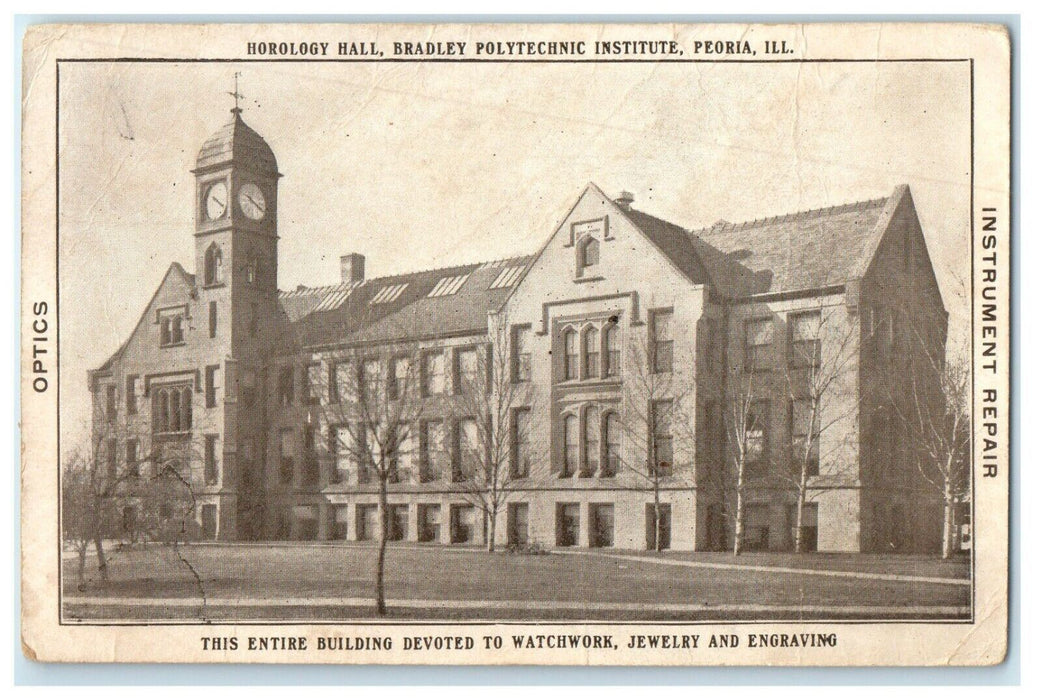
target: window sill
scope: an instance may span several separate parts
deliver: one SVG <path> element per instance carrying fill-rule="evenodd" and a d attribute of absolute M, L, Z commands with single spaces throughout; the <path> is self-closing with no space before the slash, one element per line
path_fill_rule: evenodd
<path fill-rule="evenodd" d="M 162 344 L 159 345 L 160 349 L 164 349 L 169 348 L 185 346 L 187 342 L 183 341 L 178 342 Z"/>
<path fill-rule="evenodd" d="M 226 287 L 226 283 L 223 281 L 208 284 L 204 284 L 200 287 L 205 290 L 220 288 Z"/>
<path fill-rule="evenodd" d="M 573 282 L 577 284 L 588 283 L 596 282 L 605 280 L 605 277 L 598 275 L 592 276 L 574 277 Z"/>

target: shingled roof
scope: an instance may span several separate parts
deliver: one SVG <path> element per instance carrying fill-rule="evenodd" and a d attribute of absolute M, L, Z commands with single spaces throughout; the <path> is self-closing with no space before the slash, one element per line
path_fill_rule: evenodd
<path fill-rule="evenodd" d="M 519 274 L 504 275 L 512 284 L 502 284 L 501 273 L 510 268 L 527 268 L 532 257 L 526 256 L 490 262 L 469 264 L 373 279 L 360 283 L 311 288 L 304 287 L 279 293 L 280 302 L 300 342 L 311 347 L 342 343 L 384 342 L 409 337 L 479 333 L 487 330 L 487 314 L 499 308 L 523 276 Z M 438 284 L 455 277 L 452 285 Z M 445 287 L 456 292 L 443 295 Z"/>

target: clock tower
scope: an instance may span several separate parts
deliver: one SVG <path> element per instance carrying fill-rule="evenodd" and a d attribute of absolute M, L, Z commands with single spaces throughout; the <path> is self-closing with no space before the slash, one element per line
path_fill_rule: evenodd
<path fill-rule="evenodd" d="M 265 414 L 264 407 L 267 362 L 278 339 L 277 244 L 278 182 L 280 175 L 274 153 L 262 137 L 245 123 L 237 103 L 229 122 L 210 137 L 199 151 L 195 169 L 195 241 L 197 302 L 202 322 L 207 328 L 209 341 L 205 359 L 208 383 L 213 372 L 220 387 L 213 428 L 222 454 L 220 474 L 212 488 L 218 489 L 223 510 L 220 519 L 226 532 L 234 531 L 238 540 L 260 536 L 264 515 Z"/>

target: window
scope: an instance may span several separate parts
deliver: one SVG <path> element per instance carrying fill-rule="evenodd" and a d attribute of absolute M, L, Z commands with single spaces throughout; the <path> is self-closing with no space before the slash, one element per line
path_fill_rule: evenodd
<path fill-rule="evenodd" d="M 209 304 L 209 338 L 215 338 L 217 331 L 217 316 L 218 310 L 216 301 L 211 301 Z"/>
<path fill-rule="evenodd" d="M 436 504 L 420 504 L 418 507 L 418 530 L 417 534 L 419 542 L 435 542 L 440 540 L 440 506 Z"/>
<path fill-rule="evenodd" d="M 311 425 L 306 425 L 303 430 L 302 480 L 302 488 L 312 489 L 317 488 L 319 480 L 319 467 L 316 448 L 316 428 Z"/>
<path fill-rule="evenodd" d="M 160 321 L 160 347 L 180 344 L 184 342 L 184 328 L 183 311 L 168 311 L 161 312 Z"/>
<path fill-rule="evenodd" d="M 556 546 L 574 546 L 578 544 L 579 532 L 580 507 L 578 503 L 558 503 L 556 509 Z"/>
<path fill-rule="evenodd" d="M 604 418 L 605 452 L 605 457 L 602 470 L 602 476 L 609 477 L 614 476 L 619 472 L 621 453 L 621 427 L 617 413 L 609 411 Z"/>
<path fill-rule="evenodd" d="M 321 365 L 318 363 L 310 363 L 305 367 L 303 388 L 304 400 L 305 405 L 316 405 L 320 403 L 321 383 Z"/>
<path fill-rule="evenodd" d="M 746 371 L 752 372 L 770 370 L 772 365 L 773 320 L 768 318 L 749 320 L 745 322 L 745 351 L 744 362 Z"/>
<path fill-rule="evenodd" d="M 356 508 L 356 540 L 363 541 L 373 540 L 376 535 L 378 523 L 378 506 L 375 504 L 359 504 Z"/>
<path fill-rule="evenodd" d="M 583 414 L 583 436 L 584 448 L 582 457 L 583 467 L 580 476 L 585 477 L 592 477 L 598 472 L 600 452 L 598 416 L 595 408 L 586 408 Z"/>
<path fill-rule="evenodd" d="M 141 476 L 139 460 L 139 442 L 135 439 L 128 439 L 125 446 L 125 460 L 126 466 L 129 476 L 136 478 Z"/>
<path fill-rule="evenodd" d="M 408 392 L 412 371 L 410 359 L 407 357 L 397 357 L 392 359 L 389 365 L 389 371 L 387 391 L 389 400 L 398 400 L 403 394 Z"/>
<path fill-rule="evenodd" d="M 292 429 L 285 428 L 279 431 L 279 452 L 280 458 L 279 469 L 280 481 L 283 485 L 292 483 L 294 476 L 294 457 L 293 434 Z"/>
<path fill-rule="evenodd" d="M 424 396 L 431 396 L 444 393 L 445 387 L 445 369 L 444 354 L 441 352 L 429 352 L 424 355 L 423 375 Z"/>
<path fill-rule="evenodd" d="M 105 453 L 106 457 L 107 475 L 110 485 L 116 482 L 118 478 L 118 443 L 116 439 L 111 438 L 107 440 Z"/>
<path fill-rule="evenodd" d="M 389 483 L 397 483 L 402 480 L 402 474 L 408 474 L 407 466 L 409 433 L 407 424 L 399 423 L 387 436 L 388 450 L 386 470 Z"/>
<path fill-rule="evenodd" d="M 672 372 L 673 368 L 672 311 L 655 311 L 650 314 L 652 343 L 651 352 L 651 368 L 654 373 L 661 373 Z"/>
<path fill-rule="evenodd" d="M 347 536 L 349 514 L 347 505 L 336 504 L 332 506 L 329 511 L 329 518 L 327 534 L 327 539 L 332 540 L 344 540 Z"/>
<path fill-rule="evenodd" d="M 284 406 L 288 406 L 292 404 L 294 399 L 294 368 L 291 366 L 285 366 L 280 369 L 279 378 L 278 391 L 279 403 Z"/>
<path fill-rule="evenodd" d="M 217 379 L 217 375 L 220 368 L 217 364 L 205 367 L 205 407 L 212 408 L 217 405 L 217 392 L 218 388 Z"/>
<path fill-rule="evenodd" d="M 600 364 L 600 341 L 597 329 L 593 327 L 588 327 L 583 332 L 582 338 L 583 352 L 583 377 L 587 379 L 599 377 L 601 369 Z"/>
<path fill-rule="evenodd" d="M 132 375 L 126 378 L 125 400 L 126 406 L 126 411 L 128 415 L 133 415 L 137 414 L 137 384 L 138 376 Z"/>
<path fill-rule="evenodd" d="M 654 502 L 645 505 L 646 545 L 646 549 L 660 551 L 671 548 L 671 504 L 659 502 L 657 510 Z"/>
<path fill-rule="evenodd" d="M 240 394 L 240 398 L 245 408 L 249 408 L 253 406 L 256 396 L 256 374 L 254 370 L 245 367 L 239 374 L 238 381 Z"/>
<path fill-rule="evenodd" d="M 578 418 L 574 415 L 567 415 L 564 420 L 564 446 L 562 464 L 561 477 L 567 477 L 571 476 L 576 472 L 579 461 L 579 451 Z"/>
<path fill-rule="evenodd" d="M 612 547 L 614 543 L 614 508 L 612 504 L 590 504 L 590 530 L 589 534 L 590 546 L 594 548 L 607 547 Z"/>
<path fill-rule="evenodd" d="M 758 400 L 751 403 L 745 426 L 745 464 L 749 476 L 762 476 L 766 471 L 768 455 L 768 435 L 770 402 L 766 400 Z"/>
<path fill-rule="evenodd" d="M 479 371 L 478 354 L 476 348 L 457 349 L 455 356 L 456 360 L 455 373 L 455 379 L 456 385 L 455 390 L 457 394 L 469 391 L 480 391 L 479 380 Z"/>
<path fill-rule="evenodd" d="M 190 431 L 192 424 L 192 389 L 189 385 L 159 386 L 152 389 L 152 407 L 153 431 L 157 433 L 180 433 Z"/>
<path fill-rule="evenodd" d="M 453 455 L 454 459 L 452 480 L 457 482 L 473 477 L 476 473 L 480 458 L 479 449 L 479 441 L 477 421 L 473 418 L 463 418 L 458 421 L 456 433 L 456 442 Z"/>
<path fill-rule="evenodd" d="M 421 428 L 421 449 L 420 480 L 425 482 L 438 480 L 442 478 L 444 473 L 445 451 L 444 440 L 444 425 L 442 421 L 435 420 L 433 421 L 423 421 Z"/>
<path fill-rule="evenodd" d="M 379 358 L 371 358 L 363 360 L 361 368 L 362 375 L 360 383 L 361 389 L 361 400 L 372 409 L 379 400 L 380 393 L 381 373 L 381 364 Z"/>
<path fill-rule="evenodd" d="M 811 311 L 789 315 L 789 362 L 791 367 L 816 367 L 820 365 L 821 355 L 821 342 L 820 338 L 821 322 L 821 311 Z"/>
<path fill-rule="evenodd" d="M 337 362 L 330 365 L 330 402 L 336 404 L 350 397 L 351 393 L 351 368 L 349 362 Z"/>
<path fill-rule="evenodd" d="M 218 440 L 218 435 L 206 435 L 204 439 L 204 456 L 205 460 L 204 465 L 204 473 L 206 484 L 216 484 L 218 480 L 218 454 L 217 450 Z"/>
<path fill-rule="evenodd" d="M 512 330 L 512 369 L 514 382 L 527 382 L 531 380 L 531 360 L 530 339 L 531 331 L 530 326 L 515 326 Z"/>
<path fill-rule="evenodd" d="M 507 532 L 508 544 L 513 545 L 523 545 L 528 543 L 529 539 L 528 532 L 529 528 L 528 523 L 528 503 L 508 503 L 507 520 Z"/>
<path fill-rule="evenodd" d="M 365 423 L 358 423 L 355 428 L 356 448 L 356 465 L 358 484 L 368 484 L 373 477 L 371 464 L 379 464 L 379 446 L 375 440 L 371 440 Z"/>
<path fill-rule="evenodd" d="M 105 385 L 105 418 L 109 421 L 115 420 L 117 415 L 117 391 L 115 385 Z"/>
<path fill-rule="evenodd" d="M 200 509 L 200 513 L 202 533 L 204 539 L 211 540 L 216 539 L 217 533 L 217 507 L 213 504 L 203 504 Z"/>
<path fill-rule="evenodd" d="M 803 468 L 805 455 L 807 459 L 808 475 L 817 475 L 819 464 L 820 416 L 815 415 L 814 400 L 807 398 L 793 400 L 790 405 L 790 420 L 792 435 L 792 464 L 794 472 L 799 473 Z"/>
<path fill-rule="evenodd" d="M 511 424 L 511 443 L 512 447 L 511 474 L 512 478 L 527 478 L 530 474 L 530 430 L 531 412 L 529 408 L 515 408 L 513 412 Z"/>
<path fill-rule="evenodd" d="M 450 538 L 452 543 L 471 543 L 477 541 L 476 516 L 477 512 L 475 507 L 471 505 L 452 505 L 450 509 Z"/>
<path fill-rule="evenodd" d="M 615 377 L 619 376 L 621 364 L 621 352 L 619 344 L 619 330 L 617 324 L 613 321 L 609 321 L 604 330 L 604 350 L 605 356 L 604 377 Z"/>
<path fill-rule="evenodd" d="M 205 266 L 204 284 L 208 286 L 221 284 L 223 281 L 223 258 L 221 248 L 215 243 L 209 246 L 205 253 Z"/>
<path fill-rule="evenodd" d="M 341 425 L 331 427 L 331 440 L 330 451 L 333 456 L 333 469 L 331 473 L 331 483 L 340 483 L 348 481 L 351 463 L 351 447 L 354 443 L 349 427 Z"/>
<path fill-rule="evenodd" d="M 564 380 L 570 380 L 578 379 L 579 364 L 578 345 L 577 333 L 573 329 L 569 329 L 564 332 L 563 338 L 564 352 Z"/>
<path fill-rule="evenodd" d="M 596 238 L 588 237 L 579 242 L 577 247 L 578 265 L 577 276 L 584 276 L 593 270 L 599 263 L 599 242 Z"/>
<path fill-rule="evenodd" d="M 388 541 L 399 541 L 404 540 L 408 529 L 408 506 L 404 504 L 388 504 L 387 509 Z"/>
<path fill-rule="evenodd" d="M 652 402 L 652 462 L 653 468 L 658 476 L 669 476 L 672 472 L 674 455 L 673 450 L 672 421 L 673 404 L 672 400 L 660 400 Z"/>

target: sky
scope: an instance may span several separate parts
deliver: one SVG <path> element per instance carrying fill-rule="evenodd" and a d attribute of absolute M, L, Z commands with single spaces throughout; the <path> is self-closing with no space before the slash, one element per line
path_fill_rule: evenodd
<path fill-rule="evenodd" d="M 294 64 L 66 63 L 60 73 L 60 250 L 63 448 L 84 437 L 90 402 L 86 371 L 101 364 L 128 336 L 172 261 L 194 272 L 194 178 L 190 172 L 202 142 L 231 118 L 233 74 L 238 70 L 244 120 L 268 141 L 279 163 L 279 287 L 338 283 L 340 254 L 364 253 L 368 277 L 535 252 L 590 181 L 611 195 L 625 189 L 635 194 L 634 207 L 692 229 L 724 219 L 735 222 L 889 195 L 898 184 L 910 185 L 950 315 L 951 335 L 964 334 L 969 322 L 964 290 L 968 285 L 970 150 L 968 67 L 960 63 L 676 64 Z"/>

